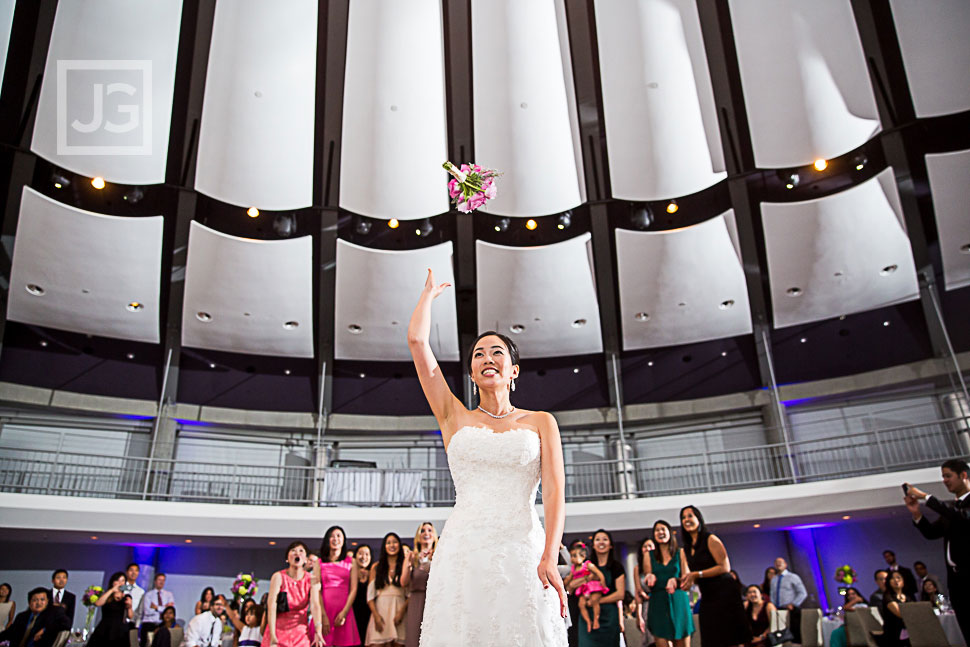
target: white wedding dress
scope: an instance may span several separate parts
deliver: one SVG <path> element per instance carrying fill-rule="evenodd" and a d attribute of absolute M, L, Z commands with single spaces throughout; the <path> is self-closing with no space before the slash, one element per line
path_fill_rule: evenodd
<path fill-rule="evenodd" d="M 448 460 L 456 491 L 455 509 L 443 528 L 433 559 L 428 583 L 420 647 L 566 647 L 567 640 L 557 592 L 552 586 L 544 590 L 536 572 L 546 539 L 534 505 L 540 478 L 540 439 L 536 432 L 523 428 L 498 433 L 483 427 L 465 426 L 454 434 L 448 447 Z"/>

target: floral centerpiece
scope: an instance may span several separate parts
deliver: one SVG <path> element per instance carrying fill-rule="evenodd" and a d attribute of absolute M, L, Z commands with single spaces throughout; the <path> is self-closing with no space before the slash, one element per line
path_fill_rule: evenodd
<path fill-rule="evenodd" d="M 454 177 L 448 183 L 449 194 L 458 210 L 464 213 L 468 213 L 482 207 L 490 200 L 495 198 L 497 194 L 497 189 L 494 179 L 502 174 L 492 169 L 487 169 L 475 164 L 462 164 L 459 168 L 447 160 L 442 166 Z"/>
<path fill-rule="evenodd" d="M 850 586 L 857 580 L 857 575 L 853 568 L 847 564 L 837 568 L 835 575 L 835 580 L 840 584 L 839 591 L 840 595 L 845 596 L 848 588 Z"/>
<path fill-rule="evenodd" d="M 253 573 L 239 573 L 232 586 L 231 591 L 233 597 L 236 602 L 240 602 L 245 599 L 255 597 L 258 592 L 258 580 Z"/>
<path fill-rule="evenodd" d="M 99 585 L 92 585 L 87 587 L 82 596 L 82 604 L 88 608 L 83 636 L 86 639 L 91 630 L 91 625 L 97 608 L 96 603 L 104 593 L 103 587 Z"/>

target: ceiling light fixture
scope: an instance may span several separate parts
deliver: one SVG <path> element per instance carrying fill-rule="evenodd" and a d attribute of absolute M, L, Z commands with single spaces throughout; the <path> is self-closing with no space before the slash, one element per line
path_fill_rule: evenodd
<path fill-rule="evenodd" d="M 494 227 L 494 230 L 498 233 L 504 233 L 509 229 L 510 225 L 510 218 L 504 217 L 496 220 Z"/>
<path fill-rule="evenodd" d="M 144 304 L 134 301 L 127 304 L 126 309 L 132 312 L 136 312 L 141 310 L 144 308 Z"/>
<path fill-rule="evenodd" d="M 578 374 L 580 371 L 580 369 L 578 368 L 574 368 L 573 371 L 574 374 Z"/>
<path fill-rule="evenodd" d="M 970 254 L 970 243 L 961 246 L 959 251 L 966 254 Z"/>
<path fill-rule="evenodd" d="M 851 516 L 849 515 L 843 515 L 842 518 L 843 520 L 847 520 L 851 519 Z"/>
<path fill-rule="evenodd" d="M 361 334 L 362 332 L 362 326 L 361 326 L 357 324 L 351 324 L 349 325 L 348 326 L 348 331 L 352 334 Z"/>
<path fill-rule="evenodd" d="M 652 361 L 648 361 L 647 364 L 648 367 L 652 367 L 654 364 L 655 363 L 651 360 Z"/>
<path fill-rule="evenodd" d="M 93 540 L 97 540 L 98 538 L 98 536 L 91 536 L 90 538 Z"/>
<path fill-rule="evenodd" d="M 366 377 L 366 374 L 362 372 L 362 373 L 359 374 L 359 378 L 363 379 L 364 378 Z"/>
<path fill-rule="evenodd" d="M 510 326 L 510 330 L 512 333 L 519 334 L 525 331 L 525 326 L 521 324 L 513 324 Z"/>
<path fill-rule="evenodd" d="M 273 220 L 273 230 L 282 238 L 288 238 L 294 235 L 297 231 L 297 220 L 295 214 L 277 214 Z"/>
<path fill-rule="evenodd" d="M 754 526 L 752 527 L 756 528 L 760 528 L 761 526 L 761 524 L 760 523 L 756 523 L 752 525 Z"/>
<path fill-rule="evenodd" d="M 54 188 L 59 189 L 69 187 L 71 183 L 71 179 L 66 175 L 58 172 L 52 173 L 51 180 Z"/>
<path fill-rule="evenodd" d="M 890 325 L 890 321 L 886 320 L 888 321 L 884 321 L 883 324 L 884 327 L 889 327 Z"/>
<path fill-rule="evenodd" d="M 46 347 L 48 346 L 48 342 L 45 340 L 40 340 L 39 345 L 42 347 Z"/>
<path fill-rule="evenodd" d="M 634 319 L 637 321 L 642 322 L 649 320 L 650 316 L 648 312 L 639 312 L 634 315 Z"/>
<path fill-rule="evenodd" d="M 372 223 L 360 216 L 355 217 L 355 230 L 357 234 L 362 235 L 366 235 L 370 233 L 372 227 Z"/>
<path fill-rule="evenodd" d="M 253 218 L 257 218 L 260 214 L 259 209 L 254 206 L 248 208 L 247 212 L 246 212 L 249 217 Z"/>
<path fill-rule="evenodd" d="M 135 186 L 129 189 L 123 196 L 123 199 L 131 204 L 135 204 L 139 202 L 143 199 L 145 194 L 144 190 L 141 187 Z"/>
<path fill-rule="evenodd" d="M 272 546 L 276 545 L 276 542 L 274 541 L 268 541 L 268 545 Z"/>
<path fill-rule="evenodd" d="M 426 218 L 421 220 L 415 230 L 416 235 L 420 237 L 426 237 L 430 235 L 433 231 L 433 226 L 429 218 Z"/>
<path fill-rule="evenodd" d="M 211 369 L 215 369 L 217 364 L 209 362 L 209 368 Z"/>
<path fill-rule="evenodd" d="M 800 343 L 805 343 L 807 342 L 807 338 L 803 337 L 801 338 L 800 339 Z"/>
<path fill-rule="evenodd" d="M 571 210 L 567 210 L 567 211 L 561 214 L 557 218 L 557 229 L 562 230 L 568 229 L 571 225 L 571 218 L 572 214 Z"/>
<path fill-rule="evenodd" d="M 735 302 L 734 300 L 730 299 L 724 301 L 719 304 L 719 309 L 725 310 L 730 308 L 734 306 Z"/>
<path fill-rule="evenodd" d="M 726 357 L 727 355 L 727 351 L 722 351 L 721 354 L 722 357 Z"/>
<path fill-rule="evenodd" d="M 96 189 L 100 190 L 105 188 L 106 183 L 103 177 L 98 176 L 91 179 L 91 185 Z"/>
<path fill-rule="evenodd" d="M 400 224 L 398 220 L 399 219 L 393 218 L 388 221 L 388 224 L 389 228 L 394 229 L 398 228 Z"/>
<path fill-rule="evenodd" d="M 791 297 L 801 296 L 803 292 L 800 287 L 791 287 L 786 290 L 786 294 Z"/>
<path fill-rule="evenodd" d="M 579 318 L 581 319 L 574 320 L 571 325 L 575 328 L 580 328 L 585 326 L 587 322 L 587 320 L 583 318 Z"/>
<path fill-rule="evenodd" d="M 650 227 L 653 222 L 654 218 L 652 211 L 648 205 L 644 204 L 634 204 L 631 209 L 630 218 L 631 226 L 636 229 L 640 230 L 644 230 Z"/>
<path fill-rule="evenodd" d="M 291 375 L 291 370 L 289 369 L 285 369 L 284 371 L 284 375 L 288 375 L 287 376 Z"/>
<path fill-rule="evenodd" d="M 525 225 L 527 229 L 531 231 L 536 229 L 538 225 L 536 221 L 533 219 L 528 219 Z"/>
<path fill-rule="evenodd" d="M 887 276 L 895 272 L 898 268 L 897 264 L 892 264 L 882 268 L 880 271 L 880 275 Z"/>
<path fill-rule="evenodd" d="M 135 354 L 130 352 L 126 354 L 127 359 L 132 360 L 135 358 Z"/>
<path fill-rule="evenodd" d="M 193 543 L 193 540 L 191 539 L 185 539 L 185 543 L 189 544 Z"/>
<path fill-rule="evenodd" d="M 203 323 L 207 323 L 212 321 L 212 316 L 209 312 L 200 311 L 196 313 L 196 318 Z"/>
<path fill-rule="evenodd" d="M 800 177 L 798 173 L 794 171 L 783 171 L 778 174 L 786 189 L 792 190 L 800 184 Z"/>
<path fill-rule="evenodd" d="M 856 171 L 861 171 L 865 167 L 868 162 L 867 157 L 863 154 L 860 153 L 852 158 L 852 163 Z"/>
<path fill-rule="evenodd" d="M 283 324 L 284 329 L 291 330 L 296 329 L 299 325 L 298 321 L 294 321 L 290 320 L 292 321 L 288 321 Z"/>
<path fill-rule="evenodd" d="M 678 204 L 677 204 L 676 200 L 671 200 L 666 207 L 666 212 L 669 214 L 673 214 L 677 212 L 679 208 Z"/>
<path fill-rule="evenodd" d="M 26 287 L 27 292 L 35 296 L 43 296 L 45 293 L 45 289 L 37 284 L 27 284 Z"/>
<path fill-rule="evenodd" d="M 815 169 L 820 172 L 825 170 L 827 168 L 828 164 L 826 160 L 821 158 L 815 160 L 813 165 Z"/>

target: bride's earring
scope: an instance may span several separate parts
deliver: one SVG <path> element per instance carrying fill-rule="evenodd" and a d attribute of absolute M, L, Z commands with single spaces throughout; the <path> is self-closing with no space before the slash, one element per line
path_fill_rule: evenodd
<path fill-rule="evenodd" d="M 478 389 L 477 384 L 473 382 L 472 388 L 473 392 L 473 394 L 477 396 L 478 394 Z"/>
<path fill-rule="evenodd" d="M 513 380 L 512 378 L 510 386 L 511 391 L 515 391 L 516 387 L 514 378 Z"/>

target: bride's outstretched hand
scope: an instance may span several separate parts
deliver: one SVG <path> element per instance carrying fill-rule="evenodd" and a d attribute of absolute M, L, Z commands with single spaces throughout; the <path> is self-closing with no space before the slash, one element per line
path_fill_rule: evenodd
<path fill-rule="evenodd" d="M 561 576 L 555 563 L 549 560 L 541 560 L 537 569 L 538 575 L 544 589 L 548 589 L 550 585 L 554 587 L 558 594 L 560 605 L 560 615 L 565 619 L 567 606 L 566 595 Z"/>
<path fill-rule="evenodd" d="M 431 294 L 432 298 L 435 298 L 441 294 L 446 288 L 452 285 L 449 283 L 443 283 L 436 286 L 433 277 L 432 270 L 429 268 L 424 290 Z"/>

